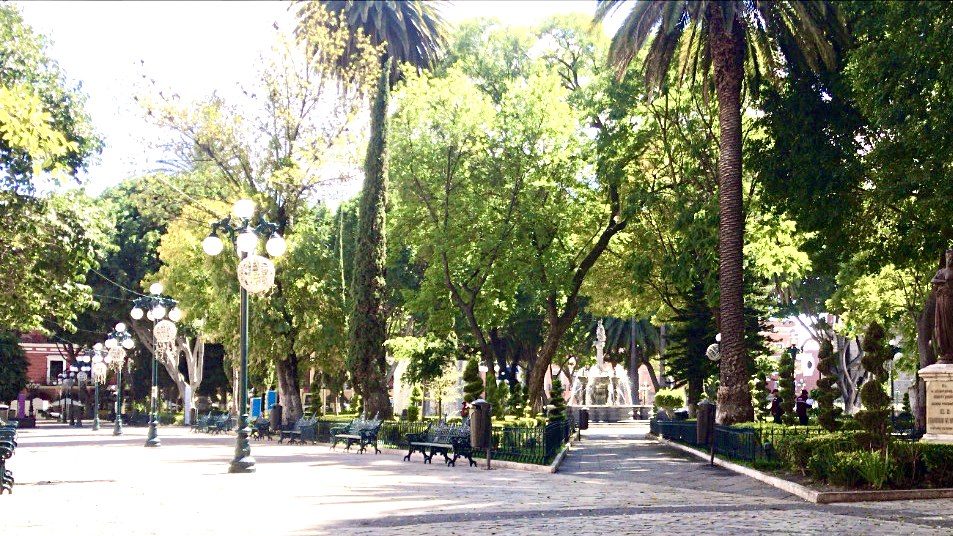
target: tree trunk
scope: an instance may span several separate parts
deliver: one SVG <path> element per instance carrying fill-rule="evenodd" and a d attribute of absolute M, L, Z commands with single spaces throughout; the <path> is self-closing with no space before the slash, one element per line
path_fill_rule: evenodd
<path fill-rule="evenodd" d="M 295 423 L 303 414 L 303 409 L 299 389 L 298 366 L 298 360 L 295 354 L 292 353 L 285 358 L 277 361 L 276 366 L 276 372 L 278 383 L 278 392 L 279 400 L 282 406 L 282 418 L 283 424 L 288 425 Z"/>
<path fill-rule="evenodd" d="M 351 286 L 353 307 L 349 324 L 349 355 L 356 389 L 363 397 L 367 415 L 391 418 L 393 413 L 386 380 L 387 364 L 384 344 L 386 339 L 386 321 L 384 313 L 385 283 L 385 221 L 387 166 L 387 138 L 386 115 L 389 97 L 390 59 L 383 59 L 381 73 L 371 109 L 370 135 L 364 169 L 365 177 L 360 200 L 358 232 Z"/>
<path fill-rule="evenodd" d="M 917 330 L 917 343 L 919 358 L 919 368 L 921 369 L 937 362 L 932 342 L 935 328 L 935 318 L 936 296 L 935 291 L 931 289 L 922 311 L 916 322 Z M 926 393 L 925 382 L 916 374 L 915 395 L 912 399 L 916 430 L 926 432 Z"/>
<path fill-rule="evenodd" d="M 717 420 L 721 425 L 752 421 L 754 416 L 749 387 L 744 339 L 743 284 L 743 242 L 744 226 L 742 172 L 741 89 L 745 45 L 742 24 L 736 19 L 725 21 L 718 4 L 712 4 L 709 13 L 712 60 L 719 110 L 719 269 L 719 303 L 721 342 L 720 382 L 717 396 Z"/>
<path fill-rule="evenodd" d="M 535 411 L 539 411 L 543 405 L 543 393 L 546 375 L 563 337 L 578 313 L 577 295 L 573 295 L 568 298 L 567 309 L 561 316 L 556 313 L 555 297 L 551 296 L 547 314 L 547 321 L 548 327 L 544 341 L 541 347 L 536 362 L 529 374 L 528 391 L 528 403 L 532 405 Z"/>

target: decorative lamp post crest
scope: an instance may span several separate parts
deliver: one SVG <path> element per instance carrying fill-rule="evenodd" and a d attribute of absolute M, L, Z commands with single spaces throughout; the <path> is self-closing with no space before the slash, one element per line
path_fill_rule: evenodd
<path fill-rule="evenodd" d="M 122 425 L 123 392 L 122 371 L 126 356 L 126 350 L 134 348 L 135 343 L 125 324 L 120 321 L 115 327 L 105 342 L 105 347 L 108 349 L 104 357 L 104 365 L 115 370 L 117 375 L 116 386 L 117 386 L 113 435 L 117 436 L 123 434 Z"/>
<path fill-rule="evenodd" d="M 286 242 L 278 233 L 278 225 L 270 222 L 259 216 L 257 224 L 253 224 L 255 205 L 251 199 L 242 199 L 235 203 L 232 215 L 212 224 L 210 235 L 203 240 L 203 250 L 210 256 L 218 255 L 225 248 L 219 233 L 225 233 L 234 244 L 240 259 L 237 268 L 237 275 L 240 286 L 240 358 L 239 405 L 240 413 L 234 457 L 228 471 L 234 473 L 255 472 L 255 461 L 252 456 L 248 439 L 249 434 L 247 361 L 248 357 L 248 294 L 260 294 L 266 292 L 275 284 L 275 264 L 268 258 L 258 254 L 259 239 L 267 237 L 265 249 L 269 257 L 278 257 L 286 251 Z"/>
<path fill-rule="evenodd" d="M 149 429 L 145 447 L 159 447 L 161 443 L 158 437 L 157 429 L 158 425 L 158 362 L 157 357 L 160 352 L 168 352 L 172 350 L 176 333 L 175 321 L 181 320 L 183 313 L 177 306 L 178 302 L 170 297 L 162 295 L 164 288 L 161 283 L 156 282 L 151 285 L 149 289 L 150 294 L 135 299 L 133 309 L 129 312 L 134 321 L 145 317 L 153 322 L 154 347 L 152 363 L 152 372 L 151 403 Z"/>

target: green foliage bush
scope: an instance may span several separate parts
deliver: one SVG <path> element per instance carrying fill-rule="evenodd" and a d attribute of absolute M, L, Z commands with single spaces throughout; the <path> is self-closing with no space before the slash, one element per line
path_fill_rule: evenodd
<path fill-rule="evenodd" d="M 475 357 L 471 357 L 467 362 L 466 366 L 463 373 L 464 389 L 464 401 L 469 404 L 478 399 L 482 396 L 484 389 L 484 381 L 480 378 L 478 361 Z"/>
<path fill-rule="evenodd" d="M 953 445 L 918 443 L 920 455 L 925 470 L 927 483 L 932 487 L 941 488 L 953 487 Z"/>
<path fill-rule="evenodd" d="M 831 454 L 841 452 L 848 452 L 857 450 L 855 432 L 837 432 L 819 435 L 789 434 L 782 436 L 775 435 L 774 447 L 779 457 L 788 469 L 805 474 L 811 473 L 822 478 L 826 471 L 820 469 L 820 464 L 829 459 Z M 812 463 L 812 456 L 818 457 Z"/>
<path fill-rule="evenodd" d="M 791 350 L 786 350 L 781 353 L 779 360 L 779 396 L 781 400 L 782 420 L 785 424 L 793 424 L 797 423 L 797 417 L 794 411 L 797 394 L 795 392 L 795 353 Z"/>
<path fill-rule="evenodd" d="M 21 390 L 25 388 L 27 383 L 27 369 L 28 363 L 24 352 L 19 344 L 19 339 L 14 333 L 0 333 L 0 401 L 6 402 L 16 399 Z"/>
<path fill-rule="evenodd" d="M 407 421 L 411 422 L 415 422 L 419 419 L 420 415 L 422 396 L 422 394 L 419 386 L 414 386 L 412 391 L 407 410 Z"/>
<path fill-rule="evenodd" d="M 563 387 L 559 378 L 555 377 L 553 380 L 550 391 L 550 404 L 552 408 L 549 412 L 548 418 L 549 422 L 566 421 L 566 402 L 563 396 Z"/>
<path fill-rule="evenodd" d="M 818 413 L 818 422 L 827 430 L 832 432 L 837 430 L 841 424 L 838 418 L 843 410 L 834 406 L 834 401 L 841 395 L 840 390 L 837 386 L 837 379 L 834 373 L 836 366 L 833 346 L 829 340 L 823 340 L 820 347 L 817 367 L 822 376 L 817 382 L 818 388 L 816 397 Z"/>
<path fill-rule="evenodd" d="M 855 415 L 855 420 L 863 427 L 863 433 L 858 436 L 858 440 L 862 446 L 872 449 L 885 449 L 889 438 L 890 397 L 882 386 L 887 379 L 887 372 L 885 365 L 891 358 L 890 352 L 885 343 L 885 333 L 883 328 L 875 322 L 870 324 L 864 336 L 863 345 L 864 354 L 861 361 L 862 367 L 873 376 L 862 385 L 860 395 L 864 408 Z"/>
<path fill-rule="evenodd" d="M 685 400 L 681 395 L 671 390 L 659 389 L 655 395 L 653 404 L 656 409 L 662 409 L 670 416 L 673 411 L 684 406 Z"/>

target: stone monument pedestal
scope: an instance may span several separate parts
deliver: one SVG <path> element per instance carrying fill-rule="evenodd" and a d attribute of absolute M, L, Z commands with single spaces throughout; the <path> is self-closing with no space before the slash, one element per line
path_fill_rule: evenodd
<path fill-rule="evenodd" d="M 945 364 L 937 363 L 924 368 L 919 371 L 919 375 L 926 383 L 926 434 L 922 437 L 923 442 L 953 444 L 953 364 Z"/>

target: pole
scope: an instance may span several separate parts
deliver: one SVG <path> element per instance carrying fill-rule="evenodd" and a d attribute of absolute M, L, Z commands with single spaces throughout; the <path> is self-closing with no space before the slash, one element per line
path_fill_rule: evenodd
<path fill-rule="evenodd" d="M 71 427 L 75 426 L 74 404 L 72 390 L 73 385 L 75 380 L 71 378 L 67 384 L 67 390 L 68 396 L 67 400 L 68 404 L 69 422 L 69 426 Z"/>
<path fill-rule="evenodd" d="M 99 413 L 99 382 L 95 380 L 94 385 L 94 410 L 92 430 L 97 432 L 100 428 Z"/>
<path fill-rule="evenodd" d="M 250 431 L 248 424 L 248 403 L 247 399 L 248 383 L 247 372 L 248 350 L 248 316 L 249 312 L 248 295 L 246 289 L 242 287 L 240 291 L 240 354 L 239 405 L 240 413 L 236 441 L 235 454 L 229 468 L 229 473 L 246 473 L 255 471 L 255 460 L 251 455 L 248 438 Z M 242 259 L 247 255 L 243 253 Z"/>
<path fill-rule="evenodd" d="M 122 411 L 123 405 L 122 396 L 123 392 L 122 379 L 122 363 L 121 363 L 117 372 L 117 395 L 115 407 L 115 417 L 113 433 L 114 436 L 118 436 L 123 434 L 122 423 Z"/>
<path fill-rule="evenodd" d="M 153 332 L 153 349 L 151 377 L 152 382 L 151 393 L 151 413 L 147 439 L 144 446 L 149 447 L 158 447 L 162 445 L 157 433 L 158 417 L 157 413 L 158 391 L 158 386 L 157 382 L 158 376 L 158 365 L 155 352 L 157 351 L 154 329 Z M 155 328 L 155 319 L 152 324 Z"/>
<path fill-rule="evenodd" d="M 896 400 L 895 395 L 894 372 L 894 364 L 893 357 L 891 357 L 890 368 L 890 376 L 891 398 L 891 426 L 893 430 L 896 430 L 896 417 L 895 404 Z"/>

